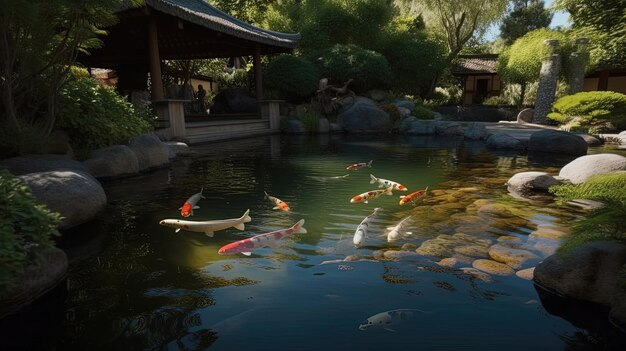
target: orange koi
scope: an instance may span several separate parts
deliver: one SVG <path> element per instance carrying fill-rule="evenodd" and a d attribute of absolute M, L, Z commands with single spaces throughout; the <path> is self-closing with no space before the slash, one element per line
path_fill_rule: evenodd
<path fill-rule="evenodd" d="M 270 195 L 266 192 L 264 192 L 266 198 L 272 203 L 276 206 L 272 209 L 279 209 L 283 211 L 290 211 L 290 208 L 287 203 L 277 198 Z"/>
<path fill-rule="evenodd" d="M 205 198 L 202 194 L 203 190 L 203 187 L 200 192 L 193 195 L 188 198 L 185 202 L 182 207 L 178 208 L 181 212 L 181 216 L 186 217 L 193 215 L 193 210 L 198 208 L 200 207 L 196 205 L 200 199 Z"/>
<path fill-rule="evenodd" d="M 417 191 L 412 193 L 405 196 L 400 196 L 401 200 L 400 198 L 399 204 L 402 205 L 407 204 L 405 203 L 413 202 L 419 199 L 420 197 L 425 196 L 428 189 L 428 186 L 426 189 Z"/>
<path fill-rule="evenodd" d="M 371 159 L 369 162 L 365 163 L 357 163 L 350 165 L 345 168 L 348 170 L 356 170 L 361 168 L 370 167 L 371 167 L 372 161 Z"/>
<path fill-rule="evenodd" d="M 385 188 L 387 189 L 379 190 L 372 190 L 355 196 L 349 201 L 352 203 L 356 203 L 361 202 L 368 203 L 368 201 L 376 198 L 384 194 L 387 195 L 393 195 L 392 192 L 392 188 Z"/>

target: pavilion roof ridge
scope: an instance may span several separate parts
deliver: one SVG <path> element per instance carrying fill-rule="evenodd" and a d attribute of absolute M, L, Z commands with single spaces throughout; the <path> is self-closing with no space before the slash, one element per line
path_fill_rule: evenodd
<path fill-rule="evenodd" d="M 158 11 L 166 13 L 201 26 L 237 37 L 261 43 L 288 48 L 293 48 L 298 45 L 298 41 L 302 36 L 298 33 L 283 33 L 260 28 L 236 18 L 216 8 L 203 0 L 145 0 L 146 5 Z"/>

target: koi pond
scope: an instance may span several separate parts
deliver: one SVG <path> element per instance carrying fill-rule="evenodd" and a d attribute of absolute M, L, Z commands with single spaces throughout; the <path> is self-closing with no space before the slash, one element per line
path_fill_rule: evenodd
<path fill-rule="evenodd" d="M 36 350 L 374 350 L 389 349 L 452 350 L 522 350 L 625 349 L 626 341 L 607 323 L 605 310 L 557 299 L 537 290 L 531 281 L 523 278 L 540 260 L 553 253 L 567 232 L 567 225 L 582 214 L 576 208 L 555 206 L 549 198 L 528 200 L 509 195 L 504 184 L 513 174 L 534 169 L 557 174 L 560 167 L 573 159 L 531 158 L 525 155 L 487 151 L 483 144 L 449 138 L 382 136 L 269 136 L 196 146 L 194 156 L 175 161 L 170 168 L 135 177 L 103 183 L 110 205 L 97 220 L 67 232 L 59 243 L 71 260 L 67 282 L 19 313 L 0 321 L 5 346 Z M 303 218 L 306 232 L 275 241 L 275 246 L 253 250 L 251 255 L 220 255 L 217 250 L 230 243 L 264 233 L 289 228 Z M 202 221 L 238 218 L 249 208 L 251 220 L 242 231 L 232 228 L 215 232 L 214 236 L 158 225 L 163 218 Z M 476 260 L 485 260 L 494 245 L 525 250 L 531 254 L 517 266 L 491 274 L 472 268 Z M 350 201 L 353 196 L 380 188 L 370 183 L 371 175 L 400 183 L 409 189 L 355 204 Z M 200 199 L 192 217 L 182 218 L 179 209 L 187 198 L 203 189 L 204 199 Z M 367 232 L 358 248 L 352 243 L 356 228 L 376 208 L 381 208 L 368 223 Z M 425 196 L 401 206 L 399 196 L 428 188 Z M 274 208 L 264 191 L 289 205 L 289 212 Z M 408 217 L 396 231 L 398 239 L 388 243 L 386 233 Z M 372 160 L 372 166 L 348 171 L 346 166 Z"/>

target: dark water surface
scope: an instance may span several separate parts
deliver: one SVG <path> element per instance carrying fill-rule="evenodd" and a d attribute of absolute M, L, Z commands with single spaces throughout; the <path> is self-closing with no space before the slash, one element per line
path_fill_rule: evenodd
<path fill-rule="evenodd" d="M 555 206 L 548 200 L 521 200 L 508 195 L 504 182 L 518 171 L 539 170 L 554 173 L 571 159 L 530 158 L 512 153 L 495 154 L 484 149 L 484 144 L 451 139 L 383 137 L 297 137 L 273 136 L 210 144 L 195 148 L 196 156 L 175 162 L 170 169 L 104 184 L 110 202 L 107 210 L 97 220 L 67 233 L 61 244 L 72 260 L 66 284 L 15 316 L 1 320 L 3 344 L 11 348 L 46 350 L 383 350 L 561 350 L 622 349 L 624 340 L 607 325 L 602 311 L 577 304 L 564 304 L 538 293 L 531 282 L 515 276 L 487 276 L 460 269 L 472 266 L 472 258 L 485 258 L 488 246 L 507 240 L 544 258 L 559 244 L 554 239 L 566 233 L 568 223 L 581 215 L 574 209 Z M 162 218 L 180 218 L 178 209 L 186 198 L 203 188 L 205 196 L 191 220 L 209 220 L 239 217 L 249 208 L 252 219 L 244 231 L 227 229 L 210 238 L 201 233 L 178 232 L 158 224 Z M 222 245 L 254 235 L 288 227 L 303 218 L 308 232 L 280 242 L 276 247 L 254 251 L 252 256 L 216 254 Z M 368 204 L 350 204 L 350 197 L 377 187 L 369 184 L 369 174 L 403 183 L 411 192 L 429 186 L 429 196 L 417 205 L 399 206 L 399 192 L 373 200 Z M 351 243 L 356 226 L 376 207 L 383 208 L 360 249 Z M 360 323 L 381 312 L 401 309 L 406 311 L 390 325 L 359 330 Z M 394 243 L 386 242 L 385 229 L 411 214 L 406 236 Z M 274 210 L 263 196 L 264 190 L 290 204 L 291 213 Z M 373 160 L 373 167 L 351 172 L 344 169 L 348 164 Z M 454 268 L 442 266 L 436 262 L 454 256 L 459 261 Z M 350 173 L 346 179 L 328 179 Z M 543 230 L 550 237 L 534 235 Z"/>

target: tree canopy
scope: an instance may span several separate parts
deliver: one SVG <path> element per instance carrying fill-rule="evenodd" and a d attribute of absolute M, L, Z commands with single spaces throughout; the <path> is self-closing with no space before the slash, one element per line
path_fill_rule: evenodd
<path fill-rule="evenodd" d="M 512 10 L 504 17 L 500 26 L 500 36 L 505 42 L 508 45 L 512 44 L 516 39 L 535 29 L 546 28 L 550 25 L 553 15 L 550 10 L 545 8 L 543 0 L 512 0 Z"/>

